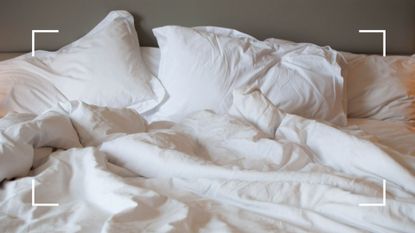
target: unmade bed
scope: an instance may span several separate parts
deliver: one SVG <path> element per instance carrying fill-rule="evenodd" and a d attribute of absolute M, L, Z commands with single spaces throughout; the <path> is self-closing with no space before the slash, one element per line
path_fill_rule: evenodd
<path fill-rule="evenodd" d="M 140 47 L 132 15 L 125 10 L 112 11 L 86 35 L 56 51 L 36 50 L 36 57 L 29 53 L 0 53 L 0 131 L 0 228 L 2 232 L 297 232 L 415 232 L 415 57 L 370 55 L 342 52 L 329 47 L 272 38 L 261 40 L 234 29 L 210 26 L 204 27 L 163 26 L 152 29 L 160 47 Z"/>

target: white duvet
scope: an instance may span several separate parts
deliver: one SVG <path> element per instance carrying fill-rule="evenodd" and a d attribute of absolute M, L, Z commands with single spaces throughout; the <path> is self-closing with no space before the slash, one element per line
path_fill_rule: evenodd
<path fill-rule="evenodd" d="M 415 232 L 415 163 L 413 157 L 399 153 L 385 146 L 375 143 L 371 136 L 359 131 L 343 130 L 315 121 L 284 113 L 272 106 L 255 88 L 234 92 L 234 102 L 229 115 L 220 115 L 207 111 L 194 113 L 178 123 L 157 122 L 149 125 L 133 110 L 102 108 L 75 102 L 57 107 L 39 116 L 12 114 L 0 120 L 0 164 L 2 184 L 0 191 L 0 228 L 2 232 Z M 382 179 L 387 181 L 386 206 L 362 207 L 358 203 L 382 203 Z M 35 203 L 59 203 L 57 207 L 32 206 L 31 185 L 35 179 Z"/>

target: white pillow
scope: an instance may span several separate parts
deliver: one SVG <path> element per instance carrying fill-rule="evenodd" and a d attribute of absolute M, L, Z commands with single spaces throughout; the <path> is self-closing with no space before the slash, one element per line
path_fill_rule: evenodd
<path fill-rule="evenodd" d="M 153 30 L 161 50 L 161 58 L 159 72 L 159 77 L 166 89 L 169 97 L 156 114 L 158 118 L 167 118 L 171 120 L 178 120 L 189 113 L 204 109 L 210 109 L 220 113 L 226 112 L 230 107 L 232 100 L 231 94 L 233 89 L 257 82 L 260 89 L 273 104 L 287 112 L 322 120 L 326 120 L 343 126 L 347 121 L 343 106 L 343 80 L 339 66 L 336 62 L 337 53 L 329 48 L 322 48 L 313 44 L 275 43 L 279 40 L 260 41 L 244 34 L 235 32 L 227 33 L 222 29 L 217 33 L 207 32 L 211 29 L 188 28 L 177 26 L 165 26 Z"/>
<path fill-rule="evenodd" d="M 141 51 L 144 63 L 147 67 L 150 72 L 156 77 L 158 76 L 159 65 L 160 61 L 160 49 L 156 47 L 141 47 Z M 162 80 L 160 80 L 161 82 L 162 84 Z"/>
<path fill-rule="evenodd" d="M 255 84 L 251 86 L 247 86 L 233 91 L 233 102 L 230 108 L 228 113 L 233 116 L 244 119 L 254 125 L 263 132 L 270 138 L 274 138 L 276 131 L 285 115 L 285 113 L 274 106 L 261 92 Z"/>
<path fill-rule="evenodd" d="M 0 63 L 0 115 L 8 111 L 30 112 L 39 113 L 61 101 L 74 100 L 80 100 L 86 103 L 102 106 L 119 107 L 129 107 L 141 112 L 147 111 L 158 105 L 164 97 L 165 91 L 159 81 L 148 70 L 143 61 L 135 28 L 133 18 L 127 11 L 113 11 L 85 36 L 55 52 L 37 51 L 35 58 L 29 54 L 7 61 Z"/>
<path fill-rule="evenodd" d="M 385 120 L 406 121 L 415 124 L 415 56 L 388 56 L 384 57 L 377 55 L 360 55 L 347 53 L 343 53 L 346 61 L 342 66 L 347 84 L 348 108 L 348 113 L 350 117 L 359 118 L 371 118 L 381 120 Z"/>

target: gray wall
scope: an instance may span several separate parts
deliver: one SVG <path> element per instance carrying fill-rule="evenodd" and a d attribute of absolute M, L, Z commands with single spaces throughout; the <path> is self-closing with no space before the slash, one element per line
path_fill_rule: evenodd
<path fill-rule="evenodd" d="M 387 46 L 388 54 L 415 54 L 415 0 L 35 0 L 0 0 L 0 52 L 14 52 L 29 51 L 31 47 L 31 29 L 60 29 L 60 34 L 44 34 L 37 37 L 37 48 L 42 49 L 54 50 L 78 38 L 87 32 L 105 16 L 110 10 L 119 9 L 125 9 L 134 14 L 141 44 L 148 46 L 156 45 L 156 41 L 152 35 L 151 28 L 163 25 L 174 24 L 187 26 L 206 25 L 211 25 L 235 28 L 261 39 L 272 37 L 282 38 L 299 42 L 303 41 L 316 43 L 322 45 L 330 45 L 336 49 L 355 52 L 376 53 L 381 53 L 381 35 L 358 34 L 358 29 L 387 29 Z"/>

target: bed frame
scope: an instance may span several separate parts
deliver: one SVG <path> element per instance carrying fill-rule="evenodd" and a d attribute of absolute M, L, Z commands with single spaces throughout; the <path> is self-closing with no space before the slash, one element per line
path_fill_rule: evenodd
<path fill-rule="evenodd" d="M 187 26 L 210 25 L 234 28 L 252 35 L 260 39 L 271 37 L 281 38 L 298 42 L 310 42 L 322 45 L 329 45 L 336 49 L 354 52 L 367 53 L 382 53 L 382 36 L 373 34 L 359 34 L 358 29 L 385 29 L 387 33 L 387 54 L 415 54 L 415 0 L 409 0 L 87 0 L 38 0 L 34 1 L 20 0 L 1 0 L 0 5 L 0 52 L 26 52 L 31 50 L 31 29 L 60 29 L 60 34 L 39 35 L 36 44 L 39 49 L 54 50 L 78 38 L 87 32 L 103 18 L 110 10 L 125 9 L 134 14 L 141 44 L 147 46 L 157 46 L 155 39 L 152 34 L 151 29 L 160 25 L 174 24 Z"/>

